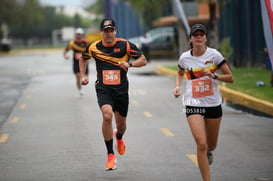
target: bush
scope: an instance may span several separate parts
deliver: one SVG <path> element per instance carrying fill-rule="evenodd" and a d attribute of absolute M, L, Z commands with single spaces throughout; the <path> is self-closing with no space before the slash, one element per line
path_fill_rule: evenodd
<path fill-rule="evenodd" d="M 233 49 L 230 44 L 230 39 L 231 38 L 227 37 L 223 39 L 220 44 L 220 50 L 223 55 L 226 59 L 229 59 L 233 52 Z"/>

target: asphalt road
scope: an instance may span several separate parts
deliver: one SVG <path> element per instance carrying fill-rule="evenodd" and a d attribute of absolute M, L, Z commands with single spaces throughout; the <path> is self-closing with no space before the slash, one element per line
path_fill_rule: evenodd
<path fill-rule="evenodd" d="M 130 89 L 130 103 L 125 140 L 127 147 L 126 155 L 117 155 L 118 163 L 117 170 L 108 172 L 104 171 L 106 152 L 101 132 L 101 115 L 97 103 L 94 88 L 92 83 L 95 79 L 95 73 L 94 62 L 90 62 L 90 84 L 84 88 L 85 95 L 80 98 L 77 94 L 74 75 L 72 73 L 72 61 L 65 61 L 60 50 L 55 52 L 37 52 L 30 54 L 13 55 L 0 57 L 0 110 L 2 123 L 0 129 L 0 181 L 106 181 L 110 180 L 129 181 L 196 181 L 201 180 L 198 168 L 195 162 L 195 145 L 184 114 L 181 100 L 173 98 L 174 77 L 155 75 L 154 70 L 155 65 L 170 64 L 176 64 L 176 61 L 160 60 L 155 60 L 142 69 L 131 68 L 129 73 Z M 214 162 L 211 168 L 212 181 L 234 181 L 273 180 L 273 118 L 259 117 L 233 109 L 223 105 L 224 115 L 217 149 L 214 153 Z"/>

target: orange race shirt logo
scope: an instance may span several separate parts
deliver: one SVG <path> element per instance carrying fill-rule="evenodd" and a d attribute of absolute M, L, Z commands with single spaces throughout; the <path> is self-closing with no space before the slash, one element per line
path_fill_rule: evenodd
<path fill-rule="evenodd" d="M 193 80 L 192 83 L 192 96 L 195 97 L 204 97 L 213 95 L 212 80 L 213 79 L 206 79 L 204 80 Z"/>
<path fill-rule="evenodd" d="M 119 85 L 120 83 L 120 70 L 103 70 L 103 84 L 108 85 Z"/>
<path fill-rule="evenodd" d="M 120 48 L 116 48 L 115 47 L 114 52 L 120 52 L 121 51 Z"/>

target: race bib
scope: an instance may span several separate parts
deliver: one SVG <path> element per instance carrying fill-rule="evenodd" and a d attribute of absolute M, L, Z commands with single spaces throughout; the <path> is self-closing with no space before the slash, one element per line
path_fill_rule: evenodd
<path fill-rule="evenodd" d="M 103 84 L 108 85 L 119 85 L 120 83 L 120 70 L 103 70 Z"/>
<path fill-rule="evenodd" d="M 204 80 L 193 80 L 192 83 L 192 96 L 195 97 L 204 97 L 213 95 L 212 80 L 213 79 L 206 79 Z"/>

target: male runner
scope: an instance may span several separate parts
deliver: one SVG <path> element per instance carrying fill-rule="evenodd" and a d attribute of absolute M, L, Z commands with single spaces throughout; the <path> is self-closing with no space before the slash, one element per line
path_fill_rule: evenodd
<path fill-rule="evenodd" d="M 79 59 L 79 58 L 84 50 L 88 45 L 89 44 L 87 40 L 83 38 L 84 32 L 82 28 L 77 28 L 75 34 L 75 38 L 74 40 L 70 40 L 63 53 L 63 55 L 65 59 L 69 59 L 69 57 L 67 54 L 67 53 L 69 50 L 73 50 L 73 71 L 75 75 L 76 79 L 76 85 L 80 96 L 83 95 L 80 79 Z M 87 75 L 88 73 L 88 68 L 87 66 L 86 73 Z"/>
<path fill-rule="evenodd" d="M 128 89 L 128 84 L 127 73 L 129 68 L 134 67 L 140 67 L 145 66 L 147 62 L 145 57 L 137 47 L 133 43 L 121 38 L 116 38 L 117 29 L 114 20 L 110 19 L 103 19 L 99 28 L 101 29 L 102 40 L 99 40 L 88 46 L 82 54 L 80 61 L 80 67 L 81 81 L 82 85 L 86 85 L 89 81 L 87 76 L 85 73 L 88 58 L 94 58 L 96 62 L 97 78 L 95 85 L 98 101 L 102 114 L 103 119 L 102 124 L 102 131 L 108 155 L 108 157 L 105 169 L 108 170 L 112 170 L 116 169 L 116 158 L 113 149 L 113 134 L 112 119 L 114 114 L 117 129 L 114 133 L 116 140 L 117 150 L 120 155 L 124 154 L 126 149 L 123 137 L 126 129 L 126 120 L 128 109 L 129 100 Z M 129 63 L 130 56 L 135 60 Z"/>

